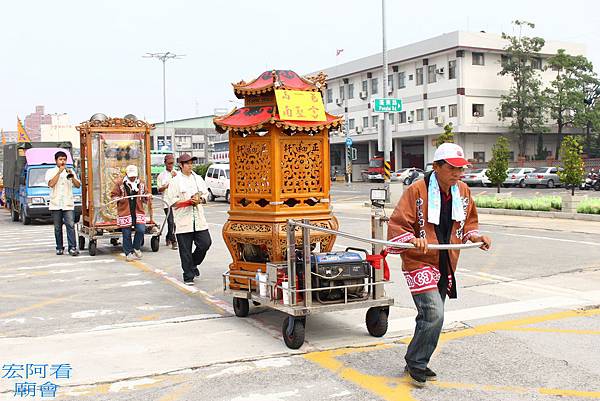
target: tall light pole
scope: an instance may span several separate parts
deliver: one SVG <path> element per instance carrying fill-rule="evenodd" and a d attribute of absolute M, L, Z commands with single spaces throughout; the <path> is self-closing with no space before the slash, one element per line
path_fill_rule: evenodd
<path fill-rule="evenodd" d="M 169 52 L 163 53 L 148 53 L 141 57 L 148 58 L 153 58 L 158 59 L 162 61 L 163 67 L 163 138 L 165 145 L 167 140 L 166 129 L 166 61 L 169 59 L 179 59 L 184 57 L 186 55 L 180 55 Z M 171 137 L 172 151 L 175 155 L 176 152 L 175 137 L 175 131 L 174 128 Z"/>
<path fill-rule="evenodd" d="M 390 166 L 391 160 L 391 133 L 388 129 L 388 112 L 383 112 L 382 131 L 382 135 L 384 155 L 384 184 L 387 190 L 388 196 L 389 198 L 390 185 L 389 187 L 390 179 L 388 175 L 389 171 L 392 167 Z M 388 98 L 388 61 L 386 39 L 386 18 L 385 5 L 386 1 L 382 0 L 382 43 L 383 65 L 383 97 Z"/>

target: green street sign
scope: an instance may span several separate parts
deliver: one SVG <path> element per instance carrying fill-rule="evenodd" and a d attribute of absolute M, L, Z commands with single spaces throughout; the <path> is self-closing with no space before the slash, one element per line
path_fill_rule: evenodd
<path fill-rule="evenodd" d="M 401 99 L 393 98 L 381 98 L 379 99 L 374 99 L 374 106 L 373 111 L 382 113 L 387 112 L 402 112 L 402 103 Z"/>

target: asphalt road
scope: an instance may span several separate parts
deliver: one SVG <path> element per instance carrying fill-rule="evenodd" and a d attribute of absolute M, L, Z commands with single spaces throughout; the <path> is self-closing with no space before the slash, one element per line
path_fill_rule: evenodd
<path fill-rule="evenodd" d="M 208 205 L 206 211 L 213 243 L 195 287 L 185 287 L 181 282 L 178 253 L 163 246 L 156 254 L 146 247 L 142 261 L 126 263 L 120 249 L 100 240 L 96 257 L 90 257 L 85 250 L 79 257 L 55 256 L 52 226 L 46 222 L 28 226 L 10 222 L 8 213 L 0 211 L 0 362 L 4 368 L 11 364 L 70 364 L 73 376 L 56 380 L 58 399 L 73 400 L 359 400 L 557 400 L 600 399 L 600 290 L 600 254 L 600 223 L 518 218 L 503 216 L 482 216 L 482 230 L 494 239 L 493 249 L 488 253 L 478 250 L 463 251 L 457 278 L 460 298 L 446 302 L 445 332 L 431 365 L 441 378 L 424 389 L 414 389 L 403 374 L 403 356 L 414 325 L 414 306 L 399 270 L 399 258 L 390 258 L 393 282 L 385 290 L 395 300 L 385 338 L 370 338 L 364 326 L 364 311 L 348 311 L 309 316 L 305 344 L 299 351 L 289 351 L 279 338 L 283 314 L 253 306 L 249 318 L 232 317 L 231 298 L 223 294 L 221 273 L 226 270 L 230 259 L 219 232 L 227 218 L 227 204 L 219 200 Z M 366 198 L 365 188 L 349 193 L 335 184 L 333 205 L 342 231 L 369 234 L 369 209 L 360 206 Z M 0 399 L 15 399 L 15 386 L 27 380 L 6 377 L 7 369 L 0 373 Z M 339 237 L 335 249 L 360 244 Z M 27 382 L 42 384 L 42 377 L 32 375 Z"/>

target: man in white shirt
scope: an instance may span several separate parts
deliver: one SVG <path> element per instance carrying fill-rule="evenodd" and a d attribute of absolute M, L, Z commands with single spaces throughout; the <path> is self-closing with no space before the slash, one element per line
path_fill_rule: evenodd
<path fill-rule="evenodd" d="M 201 204 L 205 203 L 209 193 L 205 182 L 202 177 L 193 172 L 193 162 L 198 159 L 187 154 L 183 154 L 178 159 L 181 170 L 171 181 L 166 191 L 165 200 L 173 209 L 176 234 L 183 273 L 183 280 L 186 285 L 194 285 L 194 278 L 200 274 L 198 269 L 212 243 L 207 224 Z M 192 253 L 192 244 L 195 244 L 195 249 Z"/>
<path fill-rule="evenodd" d="M 69 168 L 66 167 L 67 155 L 64 151 L 58 151 L 55 155 L 56 167 L 50 169 L 46 172 L 45 179 L 47 185 L 51 188 L 49 210 L 51 211 L 53 219 L 56 245 L 56 255 L 64 255 L 62 226 L 64 222 L 67 234 L 68 248 L 68 253 L 73 256 L 77 256 L 79 253 L 76 246 L 75 232 L 74 227 L 74 210 L 73 187 L 79 188 L 81 184 L 74 172 Z"/>
<path fill-rule="evenodd" d="M 164 158 L 165 170 L 158 175 L 157 180 L 157 190 L 159 194 L 164 194 L 173 178 L 177 175 L 177 171 L 174 169 L 175 159 L 173 154 L 167 154 Z M 166 236 L 166 244 L 167 246 L 171 245 L 172 249 L 177 250 L 178 248 L 175 232 L 175 226 L 172 208 L 164 208 L 164 211 L 167 217 L 168 230 Z"/>

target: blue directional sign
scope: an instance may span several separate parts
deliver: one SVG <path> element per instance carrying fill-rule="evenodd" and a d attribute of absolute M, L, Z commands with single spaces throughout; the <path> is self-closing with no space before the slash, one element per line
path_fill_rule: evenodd
<path fill-rule="evenodd" d="M 353 141 L 351 137 L 347 137 L 345 141 L 346 146 L 350 147 L 351 145 L 352 147 Z"/>

